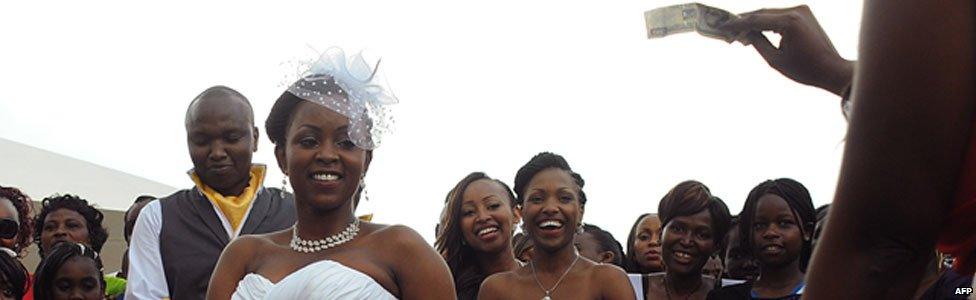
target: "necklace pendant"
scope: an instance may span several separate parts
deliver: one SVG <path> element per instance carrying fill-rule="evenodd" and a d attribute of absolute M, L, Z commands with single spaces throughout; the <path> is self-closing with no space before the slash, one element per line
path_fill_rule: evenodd
<path fill-rule="evenodd" d="M 543 297 L 542 300 L 551 300 L 553 299 L 549 296 L 547 295 Z"/>

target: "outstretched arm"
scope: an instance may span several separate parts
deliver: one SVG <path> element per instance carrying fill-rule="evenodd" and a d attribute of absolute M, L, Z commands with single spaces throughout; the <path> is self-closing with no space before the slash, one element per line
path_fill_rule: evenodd
<path fill-rule="evenodd" d="M 854 105 L 837 193 L 822 240 L 816 250 L 809 273 L 805 299 L 906 299 L 912 296 L 951 206 L 972 124 L 976 97 L 974 90 L 974 52 L 976 2 L 969 0 L 949 0 L 936 3 L 923 0 L 866 0 L 860 46 L 860 57 L 853 88 Z"/>

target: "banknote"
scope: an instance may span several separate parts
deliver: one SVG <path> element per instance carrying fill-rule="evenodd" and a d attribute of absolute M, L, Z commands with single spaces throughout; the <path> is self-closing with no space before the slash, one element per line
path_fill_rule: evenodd
<path fill-rule="evenodd" d="M 695 31 L 704 36 L 723 40 L 730 43 L 735 40 L 740 38 L 740 34 L 736 32 L 724 31 L 719 29 L 724 23 L 738 18 L 738 16 L 727 11 L 698 3 L 687 3 L 653 9 L 644 13 L 648 38 L 661 38 L 672 34 Z"/>

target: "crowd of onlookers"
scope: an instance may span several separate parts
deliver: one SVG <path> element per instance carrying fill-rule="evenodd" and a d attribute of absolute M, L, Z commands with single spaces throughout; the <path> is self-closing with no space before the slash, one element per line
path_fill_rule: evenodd
<path fill-rule="evenodd" d="M 640 297 L 706 296 L 710 299 L 739 299 L 748 296 L 753 287 L 766 283 L 792 280 L 788 286 L 800 295 L 804 286 L 802 278 L 825 221 L 829 204 L 814 209 L 809 193 L 800 182 L 785 178 L 762 182 L 751 191 L 740 213 L 732 216 L 722 200 L 712 194 L 704 184 L 694 181 L 681 182 L 661 200 L 658 213 L 648 213 L 638 216 L 623 245 L 610 233 L 593 224 L 583 223 L 575 233 L 571 246 L 582 256 L 596 263 L 614 265 L 627 272 L 634 291 Z M 0 186 L 0 245 L 5 253 L 0 256 L 0 285 L 4 296 L 16 299 L 60 299 L 59 295 L 78 293 L 86 294 L 86 299 L 123 299 L 128 256 L 123 257 L 123 268 L 114 274 L 105 273 L 98 253 L 108 237 L 102 213 L 85 200 L 73 195 L 57 195 L 41 200 L 41 211 L 33 214 L 29 197 L 16 188 Z M 476 298 L 482 281 L 491 274 L 464 276 L 483 272 L 472 263 L 508 252 L 519 267 L 530 263 L 538 250 L 526 233 L 531 230 L 515 233 L 519 206 L 515 197 L 507 185 L 479 173 L 473 173 L 452 190 L 445 204 L 445 210 L 437 230 L 437 248 L 444 256 L 455 278 L 459 298 Z M 959 275 L 951 269 L 951 257 L 934 252 L 916 299 L 940 299 L 948 296 L 947 291 L 970 285 L 973 277 Z M 124 234 L 128 243 L 140 210 L 155 197 L 139 196 L 125 215 Z M 32 242 L 37 244 L 42 261 L 36 270 L 28 271 L 19 260 Z M 482 241 L 479 236 L 464 235 L 480 224 L 497 225 L 501 235 Z M 448 242 L 451 232 L 461 235 L 457 244 Z M 465 260 L 453 260 L 456 252 L 467 252 Z M 469 190 L 480 190 L 484 193 L 473 197 Z M 479 203 L 478 197 L 496 202 Z M 506 264 L 493 262 L 485 265 L 502 266 Z M 680 286 L 694 286 L 689 290 L 680 290 Z M 539 156 L 559 157 L 545 152 Z M 499 226 L 507 222 L 512 226 Z"/>
<path fill-rule="evenodd" d="M 104 214 L 86 200 L 70 194 L 56 195 L 42 199 L 40 212 L 32 212 L 31 198 L 17 188 L 0 186 L 0 248 L 4 253 L 0 255 L 0 285 L 4 299 L 60 299 L 64 296 L 81 293 L 87 299 L 105 297 L 112 299 L 122 295 L 125 289 L 126 258 L 122 256 L 123 268 L 117 272 L 110 274 L 104 272 L 99 252 L 109 237 L 107 229 L 103 225 Z M 154 197 L 140 196 L 125 215 L 125 237 L 127 242 L 131 233 L 131 229 L 140 208 Z M 31 244 L 37 245 L 41 261 L 36 270 L 27 270 L 21 262 Z"/>

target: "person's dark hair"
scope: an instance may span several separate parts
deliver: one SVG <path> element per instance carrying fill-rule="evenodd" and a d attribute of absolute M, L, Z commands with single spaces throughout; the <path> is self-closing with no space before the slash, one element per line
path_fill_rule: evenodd
<path fill-rule="evenodd" d="M 516 259 L 522 260 L 519 258 L 527 251 L 535 245 L 533 243 L 524 232 L 519 232 L 513 236 L 512 241 L 513 247 L 513 251 Z"/>
<path fill-rule="evenodd" d="M 681 216 L 690 216 L 707 210 L 711 216 L 713 233 L 713 239 L 716 245 L 716 250 L 721 249 L 725 242 L 725 237 L 730 227 L 731 219 L 731 215 L 727 206 L 720 198 L 713 196 L 707 186 L 697 181 L 689 180 L 680 183 L 670 190 L 663 198 L 659 204 L 658 212 L 662 223 L 662 230 L 667 227 L 669 223 L 673 218 Z"/>
<path fill-rule="evenodd" d="M 106 287 L 104 279 L 102 262 L 97 252 L 92 248 L 79 243 L 63 242 L 54 246 L 49 255 L 42 260 L 35 271 L 34 278 L 33 292 L 34 299 L 41 300 L 54 299 L 52 293 L 55 289 L 54 282 L 61 267 L 69 260 L 77 256 L 85 257 L 92 260 L 98 272 L 97 276 L 103 294 Z"/>
<path fill-rule="evenodd" d="M 634 223 L 627 238 L 626 257 L 624 261 L 624 269 L 629 273 L 633 273 L 638 274 L 643 272 L 639 266 L 636 261 L 636 254 L 634 249 L 634 245 L 636 238 L 638 227 L 643 219 L 649 216 L 656 216 L 656 214 L 650 213 L 644 213 L 639 216 Z"/>
<path fill-rule="evenodd" d="M 146 202 L 157 199 L 156 197 L 149 195 L 143 195 L 136 198 L 132 205 L 127 209 L 123 215 L 124 232 L 124 236 L 128 242 L 128 237 L 131 236 L 135 224 L 127 219 L 128 214 L 129 214 L 134 206 L 141 203 Z"/>
<path fill-rule="evenodd" d="M 828 204 L 825 204 L 815 209 L 816 217 L 816 222 L 820 222 L 826 218 L 829 212 L 830 206 L 832 205 Z"/>
<path fill-rule="evenodd" d="M 825 226 L 827 221 L 827 217 L 830 209 L 830 204 L 826 204 L 821 206 L 816 209 L 816 221 L 812 237 L 812 247 L 815 248 L 819 242 L 820 238 Z"/>
<path fill-rule="evenodd" d="M 583 228 L 584 232 L 591 234 L 600 245 L 602 251 L 609 251 L 613 253 L 614 257 L 612 263 L 617 266 L 623 268 L 623 250 L 620 244 L 610 233 L 595 225 L 584 223 Z"/>
<path fill-rule="evenodd" d="M 801 271 L 805 271 L 812 252 L 811 240 L 813 235 L 816 219 L 816 214 L 809 191 L 801 183 L 789 178 L 781 178 L 762 182 L 751 190 L 745 202 L 743 210 L 740 214 L 740 224 L 739 229 L 741 242 L 745 245 L 749 245 L 750 250 L 754 249 L 752 238 L 752 229 L 755 218 L 755 210 L 760 198 L 764 195 L 770 194 L 778 196 L 785 200 L 798 222 L 803 240 L 800 258 L 800 265 Z"/>
<path fill-rule="evenodd" d="M 587 200 L 583 188 L 585 183 L 583 179 L 578 173 L 574 172 L 567 162 L 562 156 L 548 152 L 543 152 L 536 155 L 528 162 L 519 169 L 516 175 L 514 183 L 514 190 L 517 197 L 517 204 L 521 205 L 524 201 L 527 185 L 536 174 L 550 168 L 557 168 L 568 172 L 574 180 L 578 187 L 581 206 L 585 206 Z"/>
<path fill-rule="evenodd" d="M 28 273 L 26 269 L 23 265 L 17 258 L 10 256 L 5 253 L 0 252 L 0 276 L 2 276 L 2 280 L 9 284 L 14 299 L 21 299 L 25 294 L 26 285 L 28 282 Z"/>
<path fill-rule="evenodd" d="M 41 211 L 36 217 L 34 222 L 42 227 L 48 214 L 59 209 L 66 209 L 77 212 L 85 218 L 91 246 L 97 252 L 101 250 L 108 237 L 108 233 L 102 224 L 104 218 L 103 213 L 88 203 L 88 201 L 74 195 L 67 194 L 63 195 L 56 195 L 43 199 Z M 33 236 L 34 242 L 38 245 L 40 257 L 45 257 L 45 250 L 41 245 L 41 234 L 43 229 L 34 231 Z"/>
<path fill-rule="evenodd" d="M 31 216 L 32 212 L 32 206 L 31 199 L 25 194 L 17 188 L 0 186 L 0 198 L 5 198 L 11 201 L 17 212 L 18 218 L 20 222 L 18 232 L 18 237 L 13 250 L 18 253 L 19 256 L 23 256 L 25 249 L 31 244 L 31 240 L 34 229 L 34 221 Z"/>
<path fill-rule="evenodd" d="M 725 242 L 722 248 L 718 253 L 724 267 L 727 258 L 726 255 L 729 248 L 731 244 L 730 236 L 727 234 L 732 232 L 733 230 L 737 230 L 737 226 L 739 225 L 739 216 L 734 214 L 731 218 L 730 225 L 726 235 Z"/>
<path fill-rule="evenodd" d="M 265 123 L 265 131 L 272 143 L 278 146 L 284 147 L 288 128 L 295 109 L 303 100 L 291 93 L 286 91 L 281 94 L 274 104 Z"/>
<path fill-rule="evenodd" d="M 473 182 L 484 179 L 497 183 L 507 191 L 508 201 L 511 209 L 515 208 L 515 200 L 510 188 L 505 183 L 489 177 L 483 172 L 473 172 L 465 177 L 452 188 L 446 196 L 444 209 L 439 223 L 435 247 L 446 261 L 453 275 L 458 299 L 472 299 L 476 298 L 481 284 L 488 275 L 478 268 L 475 258 L 476 252 L 464 242 L 464 237 L 460 225 L 462 215 L 461 208 L 463 200 L 463 195 L 468 186 Z"/>

